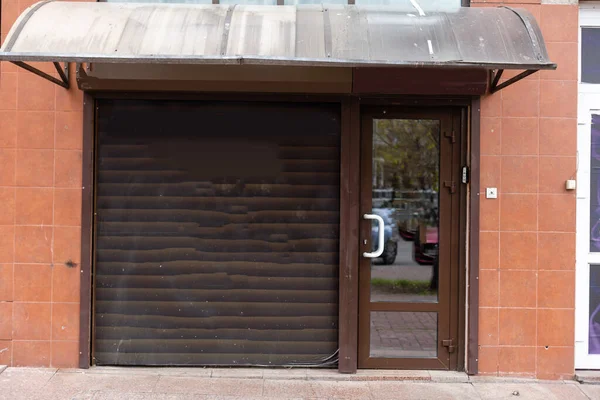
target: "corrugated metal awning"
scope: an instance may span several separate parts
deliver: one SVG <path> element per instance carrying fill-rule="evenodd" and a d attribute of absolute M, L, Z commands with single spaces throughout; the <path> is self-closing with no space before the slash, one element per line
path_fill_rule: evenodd
<path fill-rule="evenodd" d="M 549 59 L 540 30 L 533 16 L 527 10 L 504 8 L 459 8 L 454 12 L 431 12 L 403 7 L 314 6 L 265 6 L 80 2 L 47 1 L 35 4 L 23 12 L 11 29 L 0 51 L 0 59 L 19 63 L 35 61 L 91 63 L 240 64 L 367 67 L 371 66 L 414 67 L 509 69 L 539 70 L 557 68 Z"/>

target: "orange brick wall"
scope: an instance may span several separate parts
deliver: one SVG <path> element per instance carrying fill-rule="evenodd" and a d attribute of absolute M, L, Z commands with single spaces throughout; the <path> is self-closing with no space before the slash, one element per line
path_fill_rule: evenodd
<path fill-rule="evenodd" d="M 79 309 L 79 269 L 66 267 L 65 261 L 80 262 L 81 198 L 82 94 L 75 88 L 67 91 L 8 63 L 0 63 L 0 205 L 0 317 L 0 363 L 17 366 L 74 367 L 78 365 Z M 1 37 L 3 41 L 17 15 L 32 3 L 14 0 L 2 0 Z M 44 65 L 45 72 L 52 71 L 52 66 Z"/>
<path fill-rule="evenodd" d="M 533 1 L 528 4 L 507 4 L 513 7 L 527 8 L 536 18 L 542 29 L 551 59 L 559 65 L 556 71 L 537 73 L 518 83 L 482 100 L 481 113 L 481 196 L 480 271 L 479 369 L 481 374 L 520 375 L 548 379 L 572 377 L 574 372 L 575 226 L 576 193 L 565 191 L 565 180 L 576 177 L 576 146 L 578 6 L 537 4 Z M 485 187 L 499 187 L 498 200 L 485 199 Z M 498 3 L 485 3 L 474 6 L 498 6 Z"/>
<path fill-rule="evenodd" d="M 577 5 L 543 5 L 530 3 L 524 6 L 533 12 L 542 27 L 552 60 L 559 63 L 558 71 L 538 73 L 515 85 L 482 100 L 481 121 L 481 187 L 499 187 L 498 200 L 481 200 L 480 344 L 479 367 L 482 374 L 514 374 L 547 378 L 569 377 L 573 374 L 575 223 L 575 196 L 564 191 L 564 181 L 575 175 L 576 162 L 577 30 Z M 66 261 L 80 262 L 81 193 L 82 95 L 75 87 L 67 91 L 7 63 L 0 63 L 0 297 L 0 364 L 36 366 L 75 367 L 78 359 L 79 269 L 65 266 Z M 14 20 L 31 2 L 2 0 L 1 39 L 5 37 Z M 495 6 L 499 3 L 486 3 L 473 6 Z"/>

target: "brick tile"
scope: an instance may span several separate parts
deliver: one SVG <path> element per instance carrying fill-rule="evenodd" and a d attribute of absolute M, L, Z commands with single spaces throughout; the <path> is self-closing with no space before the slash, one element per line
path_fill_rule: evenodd
<path fill-rule="evenodd" d="M 539 81 L 528 81 L 524 80 L 508 87 L 502 90 L 502 115 L 505 117 L 536 117 L 539 115 L 540 87 Z"/>
<path fill-rule="evenodd" d="M 565 186 L 566 180 L 571 179 L 576 179 L 577 173 L 577 161 L 576 157 L 540 157 L 539 161 L 540 165 L 539 188 L 539 193 L 567 193 Z"/>
<path fill-rule="evenodd" d="M 77 340 L 79 335 L 79 324 L 80 306 L 76 303 L 52 303 L 52 340 Z"/>
<path fill-rule="evenodd" d="M 525 9 L 531 13 L 538 23 L 539 23 L 541 15 L 541 5 L 539 4 L 524 4 L 520 3 L 518 7 L 524 9 Z M 541 1 L 536 2 L 540 4 Z"/>
<path fill-rule="evenodd" d="M 541 270 L 575 270 L 575 252 L 576 244 L 575 233 L 549 233 L 539 232 L 538 235 L 538 268 Z M 560 252 L 555 250 L 560 248 Z"/>
<path fill-rule="evenodd" d="M 56 149 L 78 150 L 82 150 L 83 127 L 83 119 L 82 112 L 78 111 L 69 111 L 65 112 L 56 112 Z"/>
<path fill-rule="evenodd" d="M 12 226 L 0 225 L 0 263 L 12 263 L 14 260 L 15 232 L 15 228 Z"/>
<path fill-rule="evenodd" d="M 18 18 L 19 14 L 18 0 L 2 0 L 2 12 L 0 15 L 0 28 L 3 34 L 7 34 L 12 26 Z"/>
<path fill-rule="evenodd" d="M 12 324 L 13 306 L 13 302 L 0 302 L 0 339 L 4 340 L 8 340 L 12 339 Z"/>
<path fill-rule="evenodd" d="M 480 269 L 497 269 L 499 266 L 499 232 L 480 232 L 479 236 L 480 244 L 480 254 L 479 265 Z"/>
<path fill-rule="evenodd" d="M 536 309 L 505 309 L 501 308 L 499 314 L 499 344 L 513 346 L 535 346 L 536 342 Z"/>
<path fill-rule="evenodd" d="M 60 225 L 73 226 L 81 226 L 81 211 L 82 193 L 81 189 L 54 189 L 54 224 L 60 226 Z"/>
<path fill-rule="evenodd" d="M 575 313 L 574 309 L 539 309 L 537 317 L 537 333 L 538 337 L 537 341 L 539 346 L 573 346 L 575 341 L 574 335 L 575 317 Z"/>
<path fill-rule="evenodd" d="M 81 151 L 60 150 L 55 153 L 56 160 L 55 167 L 55 187 L 82 188 L 82 158 Z"/>
<path fill-rule="evenodd" d="M 37 2 L 34 0 L 17 0 L 19 5 L 19 11 L 20 15 L 23 11 L 29 7 L 35 4 Z"/>
<path fill-rule="evenodd" d="M 498 307 L 499 302 L 498 299 L 498 283 L 499 275 L 498 271 L 494 270 L 481 270 L 479 273 L 479 305 L 482 307 Z"/>
<path fill-rule="evenodd" d="M 485 193 L 485 188 L 490 187 L 497 187 L 499 191 L 501 187 L 501 165 L 502 157 L 498 156 L 480 156 L 480 184 L 482 192 Z"/>
<path fill-rule="evenodd" d="M 53 190 L 50 188 L 16 188 L 16 224 L 21 225 L 52 225 L 53 221 Z"/>
<path fill-rule="evenodd" d="M 577 120 L 573 118 L 540 118 L 540 155 L 576 156 L 577 148 Z"/>
<path fill-rule="evenodd" d="M 0 110 L 16 110 L 17 106 L 17 73 L 0 73 Z"/>
<path fill-rule="evenodd" d="M 49 367 L 50 365 L 51 341 L 13 341 L 13 366 L 16 367 L 22 366 L 33 367 Z"/>
<path fill-rule="evenodd" d="M 561 5 L 545 4 L 541 6 L 540 27 L 546 42 L 578 42 L 578 8 L 577 4 L 569 5 Z"/>
<path fill-rule="evenodd" d="M 77 368 L 79 360 L 79 345 L 78 341 L 52 341 L 52 354 L 51 367 L 58 368 Z"/>
<path fill-rule="evenodd" d="M 13 310 L 13 340 L 49 340 L 51 336 L 51 312 L 50 303 L 21 303 L 15 302 Z"/>
<path fill-rule="evenodd" d="M 536 307 L 536 281 L 537 279 L 535 271 L 524 271 L 504 270 L 500 272 L 500 288 L 499 303 L 501 307 Z"/>
<path fill-rule="evenodd" d="M 499 211 L 499 203 L 498 199 L 487 199 L 481 196 L 480 205 L 480 230 L 484 231 L 493 231 L 499 229 L 499 220 L 500 216 Z"/>
<path fill-rule="evenodd" d="M 48 111 L 17 111 L 17 147 L 31 149 L 52 149 L 54 146 L 54 131 L 55 119 L 54 112 Z"/>
<path fill-rule="evenodd" d="M 502 99 L 500 95 L 496 94 L 492 95 L 482 96 L 480 105 L 481 105 L 480 113 L 481 117 L 502 117 Z"/>
<path fill-rule="evenodd" d="M 499 321 L 498 316 L 499 310 L 496 308 L 479 308 L 479 345 L 498 345 L 498 341 Z"/>
<path fill-rule="evenodd" d="M 553 71 L 540 71 L 540 79 L 561 80 L 578 80 L 578 49 L 577 42 L 547 42 L 546 46 L 550 59 L 557 64 L 557 69 Z"/>
<path fill-rule="evenodd" d="M 538 306 L 552 308 L 575 308 L 575 271 L 539 271 L 538 276 Z"/>
<path fill-rule="evenodd" d="M 537 228 L 537 195 L 533 194 L 502 194 L 500 197 L 501 208 L 500 215 L 500 229 L 507 231 L 535 231 Z"/>
<path fill-rule="evenodd" d="M 0 340 L 0 365 L 5 365 L 12 366 L 12 341 L 8 340 Z"/>
<path fill-rule="evenodd" d="M 12 149 L 4 149 L 0 148 L 0 164 L 3 168 L 0 168 L 0 186 L 13 186 L 15 183 L 16 150 Z"/>
<path fill-rule="evenodd" d="M 535 374 L 536 362 L 536 347 L 499 347 L 498 362 L 500 374 L 506 373 L 509 374 L 524 374 L 533 376 Z"/>
<path fill-rule="evenodd" d="M 0 302 L 7 301 L 13 301 L 13 264 L 0 264 Z"/>
<path fill-rule="evenodd" d="M 537 379 L 572 379 L 574 375 L 574 347 L 553 347 L 551 346 L 547 348 L 543 347 L 538 347 L 537 354 Z"/>
<path fill-rule="evenodd" d="M 539 127 L 538 118 L 520 118 L 502 118 L 502 144 L 501 149 L 503 155 L 538 155 Z"/>
<path fill-rule="evenodd" d="M 540 116 L 545 117 L 550 117 L 573 118 L 577 117 L 577 81 L 556 81 L 544 80 L 540 82 Z"/>
<path fill-rule="evenodd" d="M 54 150 L 36 149 L 29 150 L 21 149 L 17 151 L 16 176 L 16 186 L 48 187 L 53 186 Z"/>
<path fill-rule="evenodd" d="M 63 265 L 70 261 L 78 264 L 80 263 L 81 245 L 81 228 L 77 227 L 54 227 L 54 263 L 56 264 Z"/>
<path fill-rule="evenodd" d="M 11 63 L 6 61 L 2 61 L 1 63 L 0 61 L 0 74 L 9 73 L 15 73 L 15 75 L 18 71 L 18 67 Z M 5 35 L 0 35 L 3 41 Z"/>
<path fill-rule="evenodd" d="M 15 229 L 15 261 L 21 263 L 52 263 L 52 236 L 53 232 L 51 227 L 32 226 L 17 226 Z"/>
<path fill-rule="evenodd" d="M 2 206 L 0 209 L 0 225 L 10 225 L 14 224 L 15 218 L 15 189 L 11 187 L 0 187 L 0 203 Z"/>
<path fill-rule="evenodd" d="M 52 266 L 48 264 L 15 264 L 14 271 L 14 288 L 15 292 L 14 297 L 15 301 L 32 302 L 48 302 L 51 300 Z"/>
<path fill-rule="evenodd" d="M 57 88 L 56 93 L 56 111 L 83 111 L 83 92 L 76 87 L 76 84 L 68 90 L 61 88 Z M 72 62 L 70 68 L 70 75 L 71 82 L 76 82 L 76 70 L 75 66 Z"/>
<path fill-rule="evenodd" d="M 19 74 L 18 95 L 18 109 L 24 111 L 55 111 L 55 84 L 52 83 L 42 78 L 30 73 Z"/>
<path fill-rule="evenodd" d="M 55 264 L 52 270 L 53 275 L 52 276 L 53 287 L 52 300 L 55 302 L 79 302 L 80 296 L 80 268 L 76 267 L 71 268 L 61 264 Z"/>
<path fill-rule="evenodd" d="M 17 112 L 13 110 L 0 110 L 0 148 L 13 148 L 16 146 L 17 132 L 17 126 L 16 122 L 17 118 Z"/>
<path fill-rule="evenodd" d="M 501 168 L 502 172 L 502 193 L 536 193 L 538 185 L 538 156 L 504 156 L 502 159 L 502 164 Z"/>
<path fill-rule="evenodd" d="M 478 372 L 481 374 L 497 374 L 498 370 L 498 347 L 486 347 L 482 346 L 479 348 L 478 361 Z"/>
<path fill-rule="evenodd" d="M 523 232 L 502 232 L 500 235 L 500 269 L 537 269 L 537 233 Z"/>
<path fill-rule="evenodd" d="M 575 232 L 575 218 L 576 200 L 574 195 L 564 194 L 539 194 L 539 231 Z"/>
<path fill-rule="evenodd" d="M 481 155 L 497 155 L 501 154 L 502 119 L 496 117 L 492 118 L 486 117 L 480 117 L 480 149 Z"/>

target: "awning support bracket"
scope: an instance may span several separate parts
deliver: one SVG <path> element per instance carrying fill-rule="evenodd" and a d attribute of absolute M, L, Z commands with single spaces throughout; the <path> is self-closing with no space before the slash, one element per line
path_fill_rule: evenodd
<path fill-rule="evenodd" d="M 502 68 L 493 73 L 492 81 L 490 87 L 490 92 L 491 94 L 495 93 L 504 88 L 525 78 L 530 75 L 531 75 L 539 70 L 526 70 L 511 78 L 502 83 L 498 84 L 499 81 L 504 71 Z"/>
<path fill-rule="evenodd" d="M 30 65 L 26 63 L 19 61 L 12 61 L 13 64 L 33 73 L 38 76 L 62 87 L 66 89 L 70 89 L 69 70 L 70 70 L 69 63 L 64 63 L 64 67 L 61 67 L 60 62 L 53 62 L 55 68 L 57 72 L 60 77 L 60 80 Z"/>

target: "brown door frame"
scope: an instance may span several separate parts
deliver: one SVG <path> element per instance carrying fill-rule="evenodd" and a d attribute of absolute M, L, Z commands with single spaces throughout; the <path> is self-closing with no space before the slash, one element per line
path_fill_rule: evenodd
<path fill-rule="evenodd" d="M 459 211 L 458 190 L 444 187 L 444 182 L 452 181 L 454 186 L 458 186 L 458 177 L 460 161 L 460 141 L 456 144 L 456 135 L 452 132 L 460 132 L 460 110 L 445 108 L 370 107 L 362 112 L 361 151 L 361 215 L 371 213 L 372 197 L 371 184 L 373 119 L 440 119 L 440 187 L 439 191 L 440 223 L 440 259 L 447 262 L 447 267 L 439 267 L 438 303 L 411 303 L 371 302 L 370 297 L 370 282 L 371 260 L 360 256 L 359 269 L 359 367 L 366 368 L 433 369 L 456 369 L 458 352 L 454 351 L 450 352 L 442 344 L 443 339 L 454 339 L 453 346 L 457 345 L 458 312 L 454 298 L 458 299 L 458 260 Z M 437 358 L 373 358 L 369 356 L 370 313 L 374 311 L 404 311 L 437 312 L 438 323 Z M 361 250 L 370 251 L 370 237 L 371 223 L 360 220 L 361 244 L 365 241 L 367 248 L 361 245 Z"/>
<path fill-rule="evenodd" d="M 468 373 L 477 374 L 478 338 L 478 282 L 479 212 L 479 97 L 373 95 L 369 96 L 333 95 L 210 93 L 203 94 L 124 92 L 103 91 L 99 92 L 84 92 L 83 123 L 83 161 L 82 214 L 80 302 L 79 367 L 85 369 L 91 366 L 92 322 L 92 268 L 94 195 L 93 191 L 94 171 L 95 99 L 100 98 L 192 99 L 220 100 L 340 102 L 342 111 L 341 163 L 340 180 L 340 218 L 339 349 L 339 373 L 353 373 L 357 371 L 358 350 L 358 278 L 359 242 L 358 237 L 360 188 L 359 183 L 360 163 L 360 107 L 375 105 L 422 106 L 452 106 L 461 108 L 468 121 L 461 126 L 460 134 L 465 165 L 470 166 L 471 193 L 467 192 L 463 185 L 458 186 L 461 192 L 461 226 L 464 227 L 460 247 L 466 249 L 467 233 L 466 216 L 468 195 L 470 212 L 468 233 L 469 251 L 461 262 L 461 278 L 458 283 L 461 292 L 469 294 L 468 320 L 469 327 L 467 341 L 465 344 L 465 294 L 459 298 L 458 370 L 465 369 L 464 350 L 468 347 Z M 466 259 L 470 263 L 468 289 L 465 272 Z M 469 146 L 467 150 L 467 123 L 469 124 Z"/>

